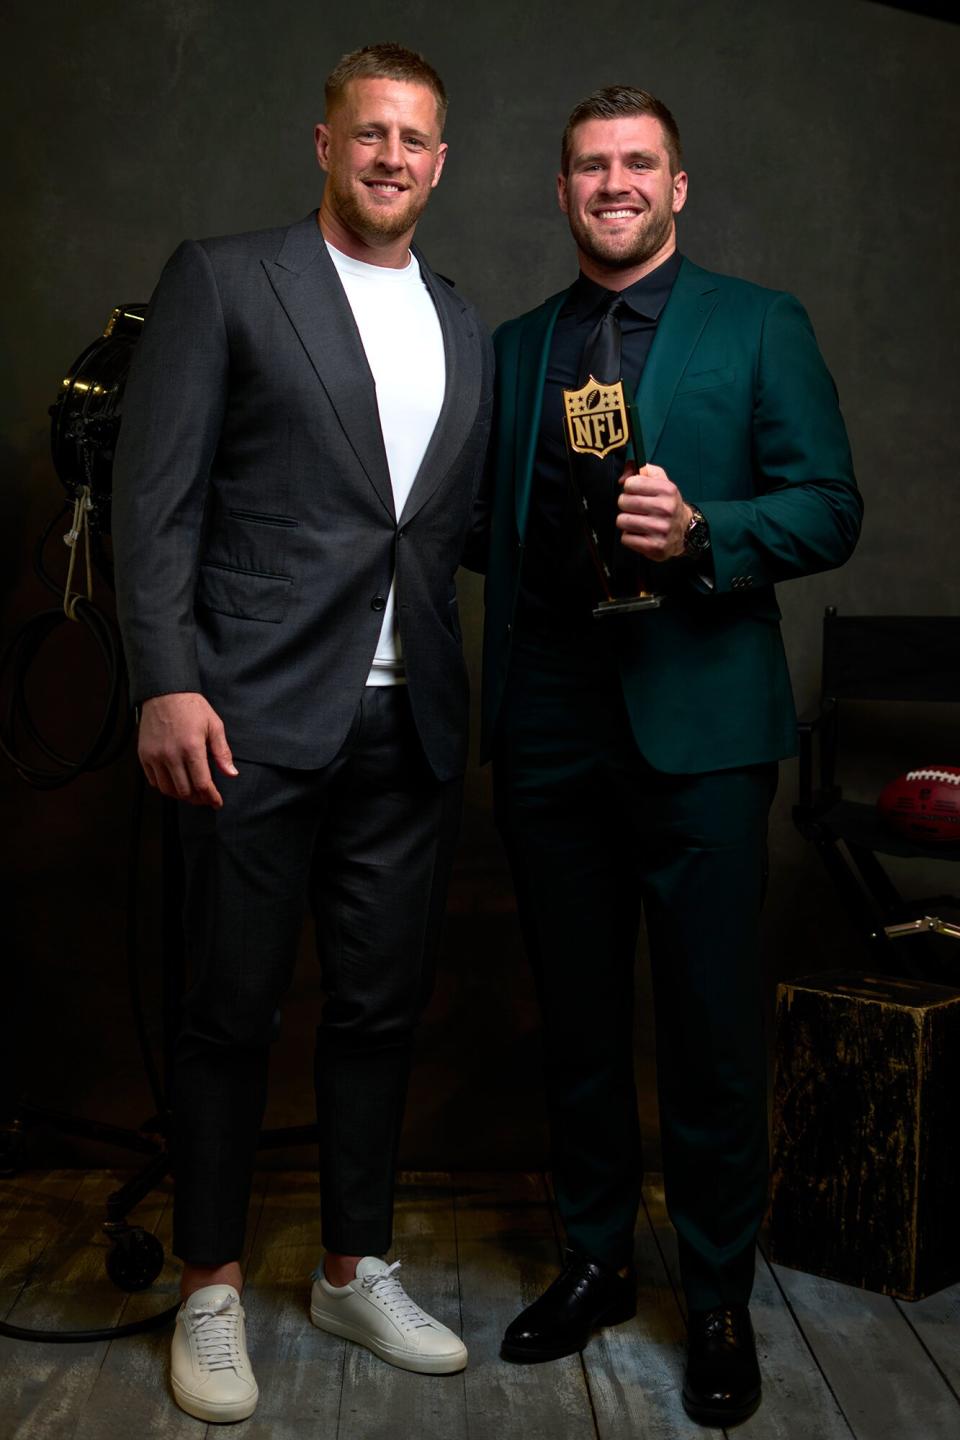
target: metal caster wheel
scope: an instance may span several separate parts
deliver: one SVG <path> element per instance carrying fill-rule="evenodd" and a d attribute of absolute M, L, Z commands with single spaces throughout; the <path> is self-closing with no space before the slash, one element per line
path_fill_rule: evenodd
<path fill-rule="evenodd" d="M 117 1287 L 129 1292 L 147 1289 L 159 1275 L 164 1264 L 164 1248 L 156 1237 L 142 1228 L 125 1226 L 117 1231 L 107 1231 L 112 1244 L 105 1263 L 108 1276 Z"/>

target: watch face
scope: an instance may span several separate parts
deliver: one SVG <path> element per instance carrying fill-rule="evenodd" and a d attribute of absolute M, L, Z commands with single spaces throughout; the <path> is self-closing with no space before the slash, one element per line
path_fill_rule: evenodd
<path fill-rule="evenodd" d="M 710 544 L 709 529 L 705 519 L 701 517 L 695 519 L 687 531 L 685 538 L 685 547 L 689 552 L 700 553 L 708 549 Z"/>

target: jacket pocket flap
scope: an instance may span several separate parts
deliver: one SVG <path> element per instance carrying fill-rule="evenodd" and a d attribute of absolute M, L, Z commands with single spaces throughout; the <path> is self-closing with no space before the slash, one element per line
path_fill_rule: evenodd
<path fill-rule="evenodd" d="M 730 383 L 735 379 L 735 371 L 731 368 L 718 368 L 699 372 L 685 374 L 678 384 L 675 393 L 678 395 L 715 387 Z"/>
<path fill-rule="evenodd" d="M 291 601 L 293 583 L 291 577 L 239 569 L 211 563 L 202 563 L 200 569 L 197 590 L 197 602 L 210 610 L 244 619 L 278 624 L 284 617 Z"/>

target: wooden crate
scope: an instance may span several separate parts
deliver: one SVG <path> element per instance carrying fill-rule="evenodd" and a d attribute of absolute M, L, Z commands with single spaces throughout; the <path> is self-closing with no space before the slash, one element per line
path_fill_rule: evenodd
<path fill-rule="evenodd" d="M 770 1258 L 781 1264 L 908 1300 L 919 1299 L 960 1279 L 960 989 L 905 979 L 854 972 L 826 972 L 778 986 Z"/>

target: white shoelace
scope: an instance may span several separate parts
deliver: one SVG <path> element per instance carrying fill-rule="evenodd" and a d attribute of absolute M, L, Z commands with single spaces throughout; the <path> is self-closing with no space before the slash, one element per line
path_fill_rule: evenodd
<path fill-rule="evenodd" d="M 239 1370 L 241 1363 L 239 1341 L 239 1307 L 234 1298 L 227 1295 L 215 1306 L 187 1308 L 187 1314 L 199 1364 L 202 1369 L 210 1371 L 231 1368 Z"/>
<path fill-rule="evenodd" d="M 371 1292 L 396 1318 L 405 1328 L 422 1328 L 431 1324 L 431 1319 L 407 1294 L 395 1273 L 400 1267 L 401 1262 L 395 1261 L 384 1271 L 364 1277 L 361 1283 L 363 1287 Z"/>

